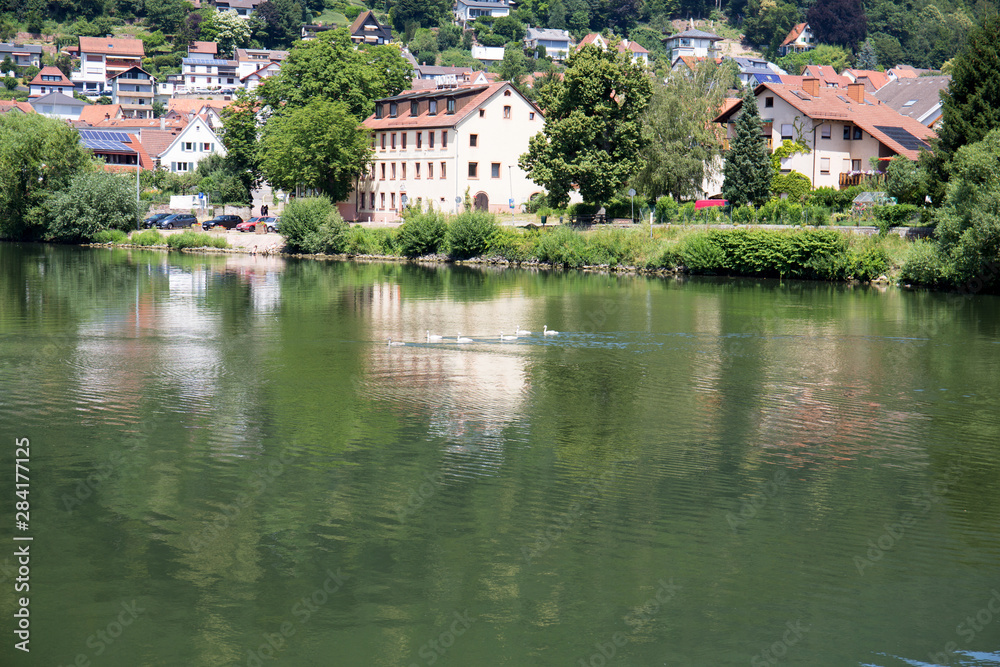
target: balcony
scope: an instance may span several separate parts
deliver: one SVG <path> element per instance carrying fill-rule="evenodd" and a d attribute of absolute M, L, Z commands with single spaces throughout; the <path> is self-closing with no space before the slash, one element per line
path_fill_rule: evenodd
<path fill-rule="evenodd" d="M 866 176 L 859 172 L 841 172 L 839 175 L 839 186 L 841 189 L 860 185 L 862 180 Z"/>

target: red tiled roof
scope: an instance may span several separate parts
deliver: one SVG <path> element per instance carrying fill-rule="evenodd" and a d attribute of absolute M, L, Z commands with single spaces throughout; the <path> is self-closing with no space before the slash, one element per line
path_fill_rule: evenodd
<path fill-rule="evenodd" d="M 25 113 L 35 113 L 34 108 L 27 102 L 20 102 L 12 100 L 0 100 L 0 113 L 7 113 L 15 110 L 19 110 Z"/>
<path fill-rule="evenodd" d="M 796 40 L 800 36 L 807 25 L 806 23 L 799 23 L 793 27 L 780 46 L 787 46 Z"/>
<path fill-rule="evenodd" d="M 170 98 L 167 104 L 168 111 L 174 111 L 178 113 L 195 113 L 201 110 L 205 106 L 209 106 L 221 113 L 222 110 L 233 103 L 231 100 L 210 100 Z"/>
<path fill-rule="evenodd" d="M 121 105 L 114 104 L 110 105 L 101 105 L 96 104 L 85 107 L 82 111 L 78 120 L 94 125 L 104 121 L 107 114 L 110 120 L 117 120 L 121 115 Z"/>
<path fill-rule="evenodd" d="M 174 130 L 162 130 L 155 129 L 151 130 L 143 130 L 140 136 L 142 148 L 153 158 L 158 157 L 169 148 L 176 138 L 180 133 L 180 129 Z"/>
<path fill-rule="evenodd" d="M 856 79 L 863 78 L 867 78 L 876 91 L 880 88 L 890 81 L 887 73 L 871 70 L 848 69 L 844 73 L 850 72 Z"/>
<path fill-rule="evenodd" d="M 898 78 L 918 78 L 919 76 L 918 72 L 912 68 L 907 68 L 903 66 L 897 66 L 897 67 L 889 70 L 889 73 L 894 75 Z"/>
<path fill-rule="evenodd" d="M 194 54 L 194 53 L 201 54 L 217 54 L 217 48 L 218 46 L 216 42 L 195 41 L 189 48 L 189 53 Z"/>
<path fill-rule="evenodd" d="M 864 94 L 865 104 L 861 104 L 850 98 L 843 89 L 820 87 L 818 96 L 809 95 L 799 86 L 792 86 L 784 84 L 762 83 L 754 90 L 757 97 L 765 90 L 769 90 L 809 118 L 815 120 L 831 120 L 854 124 L 870 134 L 896 153 L 915 161 L 920 151 L 906 148 L 877 128 L 882 127 L 900 128 L 925 141 L 936 136 L 934 131 L 915 120 L 902 115 L 870 95 Z M 741 105 L 741 101 L 724 111 L 716 118 L 715 122 L 725 122 Z"/>
<path fill-rule="evenodd" d="M 63 72 L 54 66 L 45 66 L 28 85 L 43 85 L 50 86 L 55 85 L 74 86 L 73 82 L 63 74 Z M 60 78 L 56 81 L 42 80 L 43 75 L 48 76 L 56 76 Z"/>
<path fill-rule="evenodd" d="M 139 39 L 125 38 L 90 37 L 80 35 L 79 40 L 80 53 L 87 53 L 126 56 L 137 56 L 141 57 L 145 55 L 143 42 Z"/>
<path fill-rule="evenodd" d="M 706 60 L 706 57 L 696 56 L 677 56 L 692 72 L 697 68 L 698 64 Z M 724 62 L 719 58 L 714 58 L 714 62 L 718 65 Z"/>
<path fill-rule="evenodd" d="M 845 87 L 851 82 L 847 77 L 839 75 L 833 67 L 821 65 L 807 65 L 802 74 L 806 76 L 814 77 L 820 80 L 824 86 L 835 86 L 839 88 Z"/>

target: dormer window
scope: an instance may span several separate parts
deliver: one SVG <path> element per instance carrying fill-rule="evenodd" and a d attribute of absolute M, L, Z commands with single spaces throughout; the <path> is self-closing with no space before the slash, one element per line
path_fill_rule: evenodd
<path fill-rule="evenodd" d="M 397 117 L 398 107 L 397 102 L 391 102 L 389 106 L 389 118 L 393 118 Z"/>
<path fill-rule="evenodd" d="M 419 103 L 416 101 L 412 101 L 410 107 L 410 116 L 417 116 L 419 112 Z"/>
<path fill-rule="evenodd" d="M 454 98 L 448 98 L 447 103 L 447 114 L 455 114 L 456 103 Z"/>
<path fill-rule="evenodd" d="M 433 116 L 437 114 L 437 100 L 429 100 L 429 115 Z"/>
<path fill-rule="evenodd" d="M 379 104 L 375 104 L 375 116 L 378 120 L 379 119 L 383 118 L 383 105 Z"/>

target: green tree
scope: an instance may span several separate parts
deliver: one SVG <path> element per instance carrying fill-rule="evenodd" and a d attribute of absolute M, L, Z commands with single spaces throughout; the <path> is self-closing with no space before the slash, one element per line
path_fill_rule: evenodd
<path fill-rule="evenodd" d="M 412 69 L 395 45 L 380 45 L 355 50 L 346 27 L 321 33 L 315 40 L 296 43 L 284 62 L 280 74 L 267 79 L 258 91 L 262 103 L 270 108 L 271 113 L 283 113 L 305 105 L 315 98 L 346 102 L 351 114 L 358 118 L 365 118 L 374 111 L 374 100 L 399 93 L 409 85 Z"/>
<path fill-rule="evenodd" d="M 505 43 L 516 42 L 521 42 L 526 34 L 526 30 L 523 24 L 514 16 L 507 16 L 494 19 L 492 29 L 493 33 L 501 36 L 505 39 Z"/>
<path fill-rule="evenodd" d="M 837 71 L 841 71 L 850 65 L 850 54 L 844 47 L 820 44 L 813 49 L 803 52 L 791 53 L 777 60 L 775 64 L 791 73 L 800 74 L 807 65 L 828 65 Z"/>
<path fill-rule="evenodd" d="M 652 92 L 650 79 L 628 54 L 588 46 L 570 56 L 562 83 L 558 86 L 546 110 L 546 123 L 543 131 L 530 139 L 528 152 L 520 157 L 519 164 L 535 182 L 545 186 L 552 201 L 558 203 L 567 202 L 571 187 L 577 185 L 585 202 L 603 203 L 628 182 L 638 168 L 640 159 L 642 116 Z"/>
<path fill-rule="evenodd" d="M 291 191 L 297 186 L 315 188 L 335 201 L 342 201 L 351 191 L 354 179 L 368 168 L 370 157 L 369 133 L 362 128 L 345 103 L 318 98 L 285 114 L 272 117 L 265 127 L 261 143 L 261 169 L 267 180 L 274 186 Z"/>
<path fill-rule="evenodd" d="M 220 55 L 232 55 L 236 48 L 243 48 L 249 45 L 251 34 L 251 29 L 246 20 L 239 17 L 235 10 L 229 10 L 215 13 L 211 19 L 211 29 L 215 32 L 213 40 L 217 42 Z"/>
<path fill-rule="evenodd" d="M 932 141 L 933 152 L 923 154 L 920 161 L 929 174 L 931 195 L 935 202 L 941 202 L 944 192 L 944 184 L 949 180 L 951 159 L 962 146 L 982 140 L 989 131 L 1000 126 L 1000 15 L 987 18 L 983 26 L 973 31 L 969 36 L 967 45 L 954 59 L 952 66 L 952 79 L 947 90 L 942 92 L 942 125 L 937 139 Z"/>
<path fill-rule="evenodd" d="M 169 34 L 174 34 L 184 20 L 187 12 L 183 0 L 144 0 L 143 5 L 147 19 L 147 24 L 153 28 Z"/>
<path fill-rule="evenodd" d="M 867 35 L 867 22 L 865 10 L 860 0 L 817 0 L 811 7 L 807 14 L 807 21 L 819 42 L 843 46 L 851 50 Z"/>
<path fill-rule="evenodd" d="M 237 175 L 245 191 L 249 193 L 258 186 L 262 177 L 261 172 L 258 133 L 257 112 L 252 94 L 244 90 L 237 91 L 236 101 L 222 110 L 223 126 L 221 132 L 221 139 L 227 154 L 225 159 L 231 172 Z"/>
<path fill-rule="evenodd" d="M 393 28 L 399 32 L 404 32 L 409 23 L 424 27 L 430 27 L 438 25 L 450 17 L 452 3 L 447 0 L 395 0 L 390 10 L 390 18 Z"/>
<path fill-rule="evenodd" d="M 746 204 L 760 205 L 769 199 L 773 170 L 770 156 L 761 134 L 761 122 L 758 106 L 752 88 L 748 87 L 743 97 L 740 116 L 736 122 L 730 150 L 726 154 L 724 169 L 723 197 L 734 207 Z"/>
<path fill-rule="evenodd" d="M 979 279 L 994 290 L 1000 283 L 1000 182 L 996 179 L 1000 169 L 1000 128 L 990 131 L 982 140 L 957 148 L 951 163 L 951 176 L 944 205 L 938 212 L 937 236 L 944 255 L 949 258 L 959 284 Z"/>
<path fill-rule="evenodd" d="M 462 38 L 462 27 L 452 23 L 447 23 L 439 26 L 437 37 L 438 52 L 442 52 L 452 48 L 456 48 L 461 44 Z"/>
<path fill-rule="evenodd" d="M 877 70 L 879 66 L 878 54 L 871 39 L 867 39 L 861 46 L 856 59 L 855 68 L 863 70 Z"/>
<path fill-rule="evenodd" d="M 25 85 L 27 85 L 37 76 L 41 69 L 33 65 L 28 65 L 30 66 L 25 67 L 22 73 L 22 80 Z"/>
<path fill-rule="evenodd" d="M 890 161 L 886 171 L 886 193 L 890 196 L 895 198 L 901 204 L 923 205 L 926 192 L 926 175 L 917 163 L 902 156 L 897 156 Z"/>
<path fill-rule="evenodd" d="M 417 29 L 409 43 L 409 48 L 419 64 L 435 65 L 438 51 L 438 44 L 436 35 L 430 30 L 425 28 Z"/>
<path fill-rule="evenodd" d="M 104 171 L 80 172 L 73 176 L 67 188 L 56 193 L 48 200 L 45 207 L 48 215 L 48 223 L 45 240 L 73 243 L 90 241 L 98 231 L 113 229 L 127 231 L 136 228 L 140 213 L 136 199 L 134 175 L 109 173 Z"/>
<path fill-rule="evenodd" d="M 775 55 L 780 44 L 792 27 L 801 21 L 801 14 L 795 5 L 779 0 L 749 0 L 748 7 L 748 15 L 744 23 L 745 40 L 758 45 L 770 56 Z"/>
<path fill-rule="evenodd" d="M 641 167 L 634 180 L 636 188 L 650 200 L 655 200 L 665 193 L 674 199 L 694 198 L 700 191 L 705 177 L 711 173 L 713 166 L 721 155 L 721 141 L 718 135 L 718 126 L 712 123 L 722 102 L 727 87 L 719 84 L 718 77 L 722 74 L 714 64 L 706 61 L 690 76 L 677 72 L 672 74 L 665 84 L 655 83 L 652 98 L 643 118 L 642 151 Z"/>
<path fill-rule="evenodd" d="M 497 70 L 501 80 L 509 81 L 520 89 L 522 81 L 527 73 L 528 60 L 524 53 L 523 49 L 519 43 L 509 43 L 504 50 L 504 57 Z"/>
<path fill-rule="evenodd" d="M 64 75 L 68 77 L 71 75 L 73 67 L 71 57 L 67 54 L 60 53 L 60 54 L 56 56 L 55 65 Z"/>
<path fill-rule="evenodd" d="M 52 194 L 66 187 L 74 174 L 94 169 L 91 155 L 81 143 L 77 131 L 62 121 L 35 114 L 0 114 L 0 238 L 19 240 L 41 239 L 44 235 L 44 203 Z"/>
<path fill-rule="evenodd" d="M 566 29 L 567 23 L 567 12 L 565 3 L 561 0 L 554 0 L 549 4 L 548 19 L 548 27 L 551 29 Z"/>

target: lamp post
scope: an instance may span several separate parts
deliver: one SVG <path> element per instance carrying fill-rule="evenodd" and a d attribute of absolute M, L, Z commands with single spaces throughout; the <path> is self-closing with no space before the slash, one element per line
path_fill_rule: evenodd
<path fill-rule="evenodd" d="M 136 216 L 137 214 L 136 223 L 136 231 L 140 230 L 141 211 L 140 202 L 140 168 L 141 168 L 139 155 L 137 151 L 136 156 Z"/>
<path fill-rule="evenodd" d="M 508 165 L 509 180 L 510 190 L 510 206 L 513 216 L 514 208 L 513 188 L 512 181 L 512 165 Z"/>
<path fill-rule="evenodd" d="M 628 192 L 630 196 L 631 210 L 631 221 L 634 225 L 635 220 L 634 215 L 634 197 L 636 193 L 636 189 L 630 188 Z"/>

